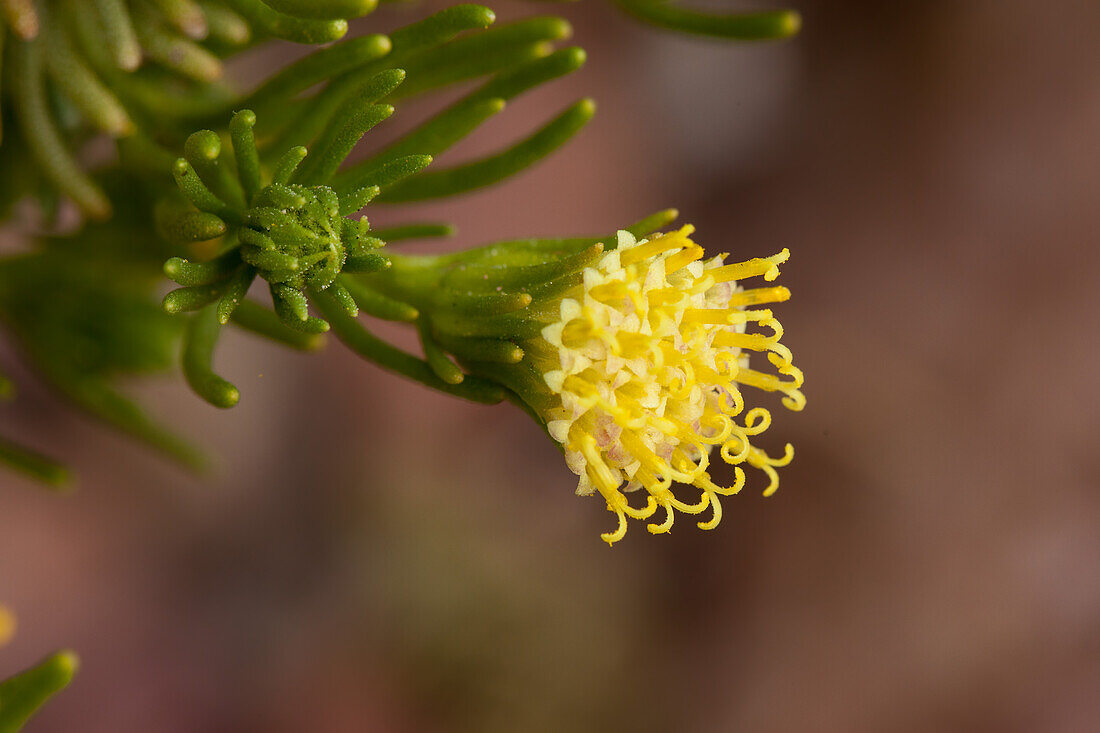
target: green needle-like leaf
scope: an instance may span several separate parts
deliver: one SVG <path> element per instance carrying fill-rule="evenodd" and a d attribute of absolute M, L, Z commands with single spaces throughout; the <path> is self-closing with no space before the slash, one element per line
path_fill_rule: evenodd
<path fill-rule="evenodd" d="M 216 308 L 218 322 L 222 325 L 228 323 L 233 313 L 243 300 L 256 276 L 256 272 L 253 268 L 246 266 L 240 269 L 232 278 L 219 301 Z"/>
<path fill-rule="evenodd" d="M 288 183 L 302 161 L 307 157 L 308 151 L 304 146 L 296 146 L 289 149 L 281 156 L 276 164 L 272 173 L 272 184 L 284 184 Z"/>
<path fill-rule="evenodd" d="M 233 46 L 242 46 L 248 43 L 251 38 L 251 30 L 247 22 L 238 14 L 219 4 L 219 0 L 199 0 L 206 20 L 210 40 Z"/>
<path fill-rule="evenodd" d="M 232 323 L 248 331 L 268 339 L 274 340 L 292 348 L 304 351 L 312 351 L 320 347 L 324 341 L 320 335 L 303 333 L 286 327 L 274 312 L 248 299 L 242 300 L 232 315 Z"/>
<path fill-rule="evenodd" d="M 333 332 L 342 342 L 355 352 L 384 368 L 402 375 L 440 391 L 482 404 L 496 404 L 504 399 L 504 391 L 494 384 L 475 378 L 466 378 L 459 384 L 449 384 L 438 377 L 427 362 L 409 354 L 376 337 L 365 329 L 359 321 L 347 315 L 339 304 L 326 293 L 319 293 L 316 300 L 319 309 L 332 326 Z"/>
<path fill-rule="evenodd" d="M 465 31 L 486 28 L 495 21 L 495 13 L 487 7 L 470 4 L 462 4 L 445 9 L 423 20 L 392 32 L 389 36 L 393 43 L 395 50 L 405 53 L 418 49 L 434 46 L 445 42 Z"/>
<path fill-rule="evenodd" d="M 38 41 L 15 41 L 10 44 L 8 59 L 11 65 L 11 91 L 16 101 L 15 109 L 23 136 L 32 154 L 40 166 L 44 175 L 62 192 L 69 197 L 89 216 L 96 219 L 105 219 L 110 215 L 112 207 L 102 190 L 85 174 L 67 148 L 49 112 L 42 80 L 41 48 Z"/>
<path fill-rule="evenodd" d="M 370 104 L 376 99 L 383 97 L 391 90 L 399 85 L 404 78 L 404 73 L 398 69 L 380 73 L 370 91 L 339 112 L 314 146 L 315 151 L 299 169 L 295 177 L 296 181 L 305 185 L 315 185 L 327 182 L 365 133 L 392 114 L 394 110 L 393 106 L 381 104 Z"/>
<path fill-rule="evenodd" d="M 305 20 L 278 12 L 259 0 L 223 0 L 224 3 L 249 21 L 265 34 L 293 42 L 307 44 L 320 44 L 337 40 L 345 35 L 348 27 L 346 20 Z"/>
<path fill-rule="evenodd" d="M 222 150 L 220 136 L 210 130 L 200 130 L 189 135 L 184 146 L 184 156 L 194 169 L 200 178 L 218 198 L 224 201 L 234 209 L 246 207 L 246 196 L 240 180 L 224 161 L 220 160 Z"/>
<path fill-rule="evenodd" d="M 0 463 L 41 483 L 56 489 L 65 489 L 69 487 L 71 482 L 71 474 L 65 466 L 44 455 L 26 448 L 4 438 L 0 436 Z M 0 698 L 0 720 L 3 715 L 3 700 Z"/>
<path fill-rule="evenodd" d="M 147 7 L 140 5 L 135 5 L 134 27 L 139 41 L 145 53 L 152 59 L 184 76 L 200 82 L 212 82 L 221 78 L 223 71 L 221 62 L 214 54 L 195 42 L 177 33 L 166 25 Z"/>
<path fill-rule="evenodd" d="M 448 237 L 453 235 L 455 231 L 454 226 L 446 223 L 413 223 L 376 230 L 372 230 L 373 235 L 389 244 L 407 240 L 442 237 Z"/>
<path fill-rule="evenodd" d="M 75 654 L 69 651 L 61 651 L 47 658 L 34 667 L 23 672 L 0 683 L 0 733 L 18 733 L 30 717 L 47 701 L 70 683 L 78 667 L 78 660 Z"/>
<path fill-rule="evenodd" d="M 378 185 L 372 185 L 354 191 L 342 198 L 340 204 L 339 214 L 345 217 L 357 212 L 363 208 L 379 194 L 381 190 Z"/>
<path fill-rule="evenodd" d="M 271 106 L 285 104 L 287 99 L 320 82 L 335 78 L 382 57 L 390 52 L 392 44 L 388 37 L 375 34 L 348 39 L 310 54 L 283 69 L 267 80 L 241 103 L 258 111 L 258 116 L 263 117 Z"/>
<path fill-rule="evenodd" d="M 101 20 L 104 33 L 104 40 L 107 48 L 118 68 L 129 71 L 137 68 L 141 64 L 142 54 L 129 13 L 123 0 L 93 0 Z"/>
<path fill-rule="evenodd" d="M 212 260 L 201 262 L 194 262 L 178 257 L 171 258 L 164 265 L 164 274 L 177 284 L 185 286 L 207 285 L 224 279 L 240 266 L 240 260 L 234 251 L 230 251 Z"/>
<path fill-rule="evenodd" d="M 200 285 L 184 287 L 173 290 L 166 294 L 162 302 L 163 309 L 168 313 L 179 313 L 197 310 L 221 298 L 229 287 L 230 281 L 226 280 L 206 285 Z"/>
<path fill-rule="evenodd" d="M 375 104 L 355 112 L 340 124 L 331 126 L 329 130 L 318 142 L 316 146 L 318 153 L 308 159 L 305 165 L 299 168 L 296 176 L 297 182 L 306 185 L 316 185 L 326 183 L 336 171 L 365 133 L 376 125 L 389 117 L 394 111 L 393 106 Z"/>
<path fill-rule="evenodd" d="M 173 169 L 174 178 L 181 192 L 194 206 L 202 211 L 214 214 L 222 218 L 229 218 L 234 214 L 229 206 L 209 189 L 197 173 L 191 163 L 180 157 L 175 163 Z"/>
<path fill-rule="evenodd" d="M 470 100 L 477 99 L 499 98 L 507 100 L 546 82 L 577 70 L 585 63 L 586 55 L 582 48 L 572 47 L 559 50 L 547 56 L 520 65 L 513 69 L 502 72 L 470 96 Z"/>
<path fill-rule="evenodd" d="M 372 186 L 379 186 L 383 189 L 419 172 L 428 166 L 434 159 L 429 155 L 409 155 L 392 161 L 375 168 L 366 169 L 356 166 L 338 173 L 332 177 L 330 184 L 339 194 L 345 195 L 349 192 Z"/>
<path fill-rule="evenodd" d="M 260 164 L 253 131 L 256 120 L 256 114 L 250 110 L 245 109 L 235 113 L 230 122 L 230 133 L 237 167 L 237 171 L 244 194 L 246 204 L 250 204 L 256 194 L 262 187 Z"/>
<path fill-rule="evenodd" d="M 434 373 L 445 382 L 453 385 L 461 383 L 465 376 L 461 370 L 444 351 L 436 341 L 426 321 L 421 320 L 416 323 L 422 347 L 429 365 Z"/>
<path fill-rule="evenodd" d="M 384 320 L 402 322 L 414 322 L 420 313 L 415 307 L 379 293 L 357 279 L 352 277 L 342 276 L 339 281 L 349 293 L 362 311 L 371 316 Z"/>
<path fill-rule="evenodd" d="M 162 234 L 170 241 L 181 244 L 193 242 L 210 240 L 223 235 L 227 231 L 225 222 L 213 214 L 197 211 L 166 211 L 162 209 L 157 212 L 157 222 Z"/>
<path fill-rule="evenodd" d="M 377 168 L 395 159 L 416 153 L 423 153 L 436 156 L 444 151 L 469 134 L 489 118 L 501 111 L 505 105 L 504 99 L 475 100 L 470 101 L 465 100 L 449 108 L 416 129 L 407 134 L 388 148 L 358 165 L 365 169 Z"/>
<path fill-rule="evenodd" d="M 124 136 L 134 131 L 134 124 L 115 94 L 106 87 L 87 65 L 74 49 L 63 24 L 51 24 L 43 38 L 45 49 L 45 65 L 51 79 L 68 99 L 78 108 L 88 121 L 104 132 L 116 136 Z"/>
<path fill-rule="evenodd" d="M 211 364 L 214 350 L 220 331 L 220 326 L 216 306 L 207 306 L 192 317 L 185 335 L 182 361 L 183 371 L 187 382 L 198 395 L 211 404 L 220 408 L 234 407 L 239 402 L 240 392 L 236 387 L 213 372 Z"/>
<path fill-rule="evenodd" d="M 466 338 L 440 333 L 436 337 L 440 345 L 463 360 L 470 361 L 510 364 L 520 363 L 524 356 L 524 350 L 510 341 L 501 339 L 483 338 Z"/>
<path fill-rule="evenodd" d="M 149 0 L 157 9 L 168 23 L 177 30 L 190 38 L 197 40 L 204 40 L 208 34 L 208 29 L 204 13 L 200 6 L 193 0 Z"/>
<path fill-rule="evenodd" d="M 274 9 L 295 17 L 327 20 L 346 19 L 360 17 L 373 11 L 377 5 L 377 0 L 264 0 L 265 4 Z"/>
<path fill-rule="evenodd" d="M 732 40 L 768 40 L 786 38 L 797 33 L 801 25 L 801 18 L 797 12 L 790 10 L 738 13 L 722 15 L 692 11 L 663 0 L 617 0 L 618 5 L 627 13 L 651 25 L 688 33 Z"/>
<path fill-rule="evenodd" d="M 453 168 L 425 173 L 383 190 L 378 200 L 384 202 L 407 202 L 456 195 L 473 189 L 490 185 L 510 176 L 533 164 L 566 142 L 590 120 L 595 110 L 595 104 L 590 100 L 582 100 L 557 117 L 533 135 L 501 153 Z"/>

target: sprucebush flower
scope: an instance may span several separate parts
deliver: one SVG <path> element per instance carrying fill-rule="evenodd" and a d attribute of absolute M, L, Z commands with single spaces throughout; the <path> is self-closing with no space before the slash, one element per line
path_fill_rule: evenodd
<path fill-rule="evenodd" d="M 524 240 L 438 257 L 393 256 L 394 270 L 374 276 L 374 282 L 419 310 L 426 354 L 442 349 L 456 355 L 471 374 L 501 383 L 531 412 L 563 450 L 568 468 L 578 475 L 577 494 L 602 496 L 619 521 L 616 529 L 601 536 L 611 545 L 626 534 L 628 518 L 650 519 L 649 532 L 669 532 L 677 511 L 698 515 L 710 508 L 710 518 L 697 524 L 702 530 L 717 527 L 722 515 L 720 497 L 738 493 L 746 483 L 745 465 L 760 470 L 768 480 L 763 493 L 770 496 L 778 486 L 777 468 L 789 464 L 794 454 L 790 444 L 775 458 L 753 443 L 772 423 L 768 409 L 747 405 L 743 387 L 780 393 L 787 409 L 803 409 L 802 374 L 781 339 L 784 330 L 767 305 L 787 300 L 791 294 L 784 286 L 744 287 L 741 281 L 761 277 L 770 284 L 790 255 L 786 249 L 771 257 L 727 264 L 725 253 L 706 259 L 702 248 L 691 239 L 691 225 L 644 239 L 625 229 L 609 240 Z M 716 484 L 710 471 L 713 453 L 736 468 L 731 486 Z M 767 369 L 753 368 L 753 354 L 766 357 Z M 646 494 L 641 506 L 627 499 L 634 491 Z"/>

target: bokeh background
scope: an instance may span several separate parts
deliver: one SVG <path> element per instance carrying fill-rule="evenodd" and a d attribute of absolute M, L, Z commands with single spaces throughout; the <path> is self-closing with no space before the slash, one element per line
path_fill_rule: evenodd
<path fill-rule="evenodd" d="M 83 474 L 79 493 L 63 498 L 0 474 L 0 599 L 20 613 L 21 631 L 2 656 L 2 673 L 26 665 L 60 643 L 79 650 L 84 664 L 74 685 L 34 721 L 32 731 L 272 731 L 1080 731 L 1100 729 L 1100 390 L 1096 387 L 1100 198 L 1100 5 L 1094 2 L 803 0 L 804 31 L 789 43 L 727 46 L 642 28 L 597 0 L 565 6 L 493 2 L 502 19 L 555 11 L 569 17 L 590 60 L 583 71 L 529 96 L 449 158 L 474 155 L 584 95 L 602 105 L 592 125 L 562 152 L 508 185 L 418 212 L 460 226 L 452 248 L 512 236 L 605 233 L 660 208 L 676 205 L 707 247 L 747 258 L 792 249 L 783 277 L 795 297 L 781 309 L 789 343 L 807 376 L 805 413 L 777 412 L 771 439 L 797 446 L 778 493 L 765 501 L 750 481 L 715 532 L 701 533 L 683 516 L 670 536 L 650 537 L 639 523 L 610 551 L 597 537 L 613 520 L 598 500 L 573 497 L 573 482 L 553 444 L 517 409 L 468 406 L 382 373 L 332 343 L 321 355 L 292 355 L 243 334 L 225 338 L 218 366 L 245 394 L 237 409 L 218 413 L 168 378 L 135 385 L 153 407 L 211 450 L 218 462 L 212 478 L 189 476 L 58 405 L 46 389 L 29 384 L 8 415 L 25 441 L 64 454 Z M 394 28 L 426 9 L 387 7 L 359 28 Z M 237 68 L 244 78 L 291 52 L 282 47 Z M 431 110 L 410 106 L 395 124 L 409 124 Z"/>

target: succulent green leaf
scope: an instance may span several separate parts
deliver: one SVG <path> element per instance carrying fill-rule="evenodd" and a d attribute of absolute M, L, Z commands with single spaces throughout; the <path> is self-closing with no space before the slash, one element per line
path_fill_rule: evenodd
<path fill-rule="evenodd" d="M 180 192 L 197 208 L 202 211 L 214 214 L 223 219 L 232 217 L 233 213 L 229 206 L 212 192 L 198 174 L 190 162 L 183 158 L 178 158 L 173 167 L 173 175 Z"/>
<path fill-rule="evenodd" d="M 244 266 L 233 277 L 217 305 L 217 319 L 219 324 L 224 325 L 229 322 L 233 313 L 244 299 L 250 287 L 256 276 L 256 272 L 252 267 Z"/>
<path fill-rule="evenodd" d="M 199 82 L 210 83 L 218 80 L 222 77 L 223 69 L 221 62 L 214 54 L 192 40 L 179 34 L 167 25 L 148 6 L 137 4 L 133 6 L 134 12 L 133 21 L 138 40 L 143 50 L 150 58 L 188 78 Z"/>
<path fill-rule="evenodd" d="M 419 312 L 415 307 L 384 295 L 371 288 L 356 278 L 343 276 L 339 281 L 353 298 L 360 309 L 367 314 L 383 320 L 403 322 L 411 322 L 417 319 Z"/>
<path fill-rule="evenodd" d="M 213 372 L 211 364 L 213 353 L 221 329 L 216 306 L 208 306 L 197 313 L 191 318 L 185 334 L 182 363 L 184 376 L 192 389 L 207 402 L 219 408 L 235 407 L 241 395 L 236 387 Z"/>
<path fill-rule="evenodd" d="M 287 150 L 279 159 L 274 168 L 272 175 L 272 183 L 279 183 L 283 184 L 288 183 L 299 165 L 307 156 L 308 150 L 303 146 L 296 146 Z"/>
<path fill-rule="evenodd" d="M 339 211 L 341 216 L 347 216 L 357 212 L 363 208 L 379 194 L 381 190 L 379 186 L 375 185 L 370 185 L 353 191 L 342 198 Z"/>
<path fill-rule="evenodd" d="M 582 100 L 568 109 L 530 137 L 495 155 L 452 168 L 425 173 L 383 190 L 378 200 L 384 202 L 407 202 L 456 195 L 473 189 L 490 185 L 510 176 L 533 164 L 558 148 L 579 132 L 594 114 L 595 106 L 591 100 Z"/>
<path fill-rule="evenodd" d="M 50 78 L 67 98 L 76 106 L 89 122 L 105 133 L 115 136 L 123 136 L 134 132 L 134 123 L 115 94 L 105 86 L 75 50 L 63 24 L 51 23 L 43 36 L 45 66 Z"/>
<path fill-rule="evenodd" d="M 556 51 L 546 56 L 527 62 L 507 71 L 503 71 L 471 95 L 470 99 L 485 99 L 497 97 L 507 100 L 537 86 L 575 71 L 585 64 L 586 56 L 584 50 L 578 47 L 571 47 Z"/>
<path fill-rule="evenodd" d="M 440 333 L 435 336 L 441 346 L 464 361 L 489 362 L 493 363 L 514 364 L 521 362 L 524 356 L 524 350 L 512 342 L 504 339 L 482 338 L 468 338 L 455 336 L 445 333 Z"/>
<path fill-rule="evenodd" d="M 169 241 L 182 244 L 192 242 L 211 240 L 225 234 L 227 230 L 225 222 L 218 216 L 206 212 L 189 210 L 185 211 L 173 210 L 166 206 L 158 208 L 157 215 L 158 228 Z"/>
<path fill-rule="evenodd" d="M 184 156 L 194 169 L 202 182 L 220 199 L 233 208 L 243 208 L 246 204 L 245 192 L 236 174 L 220 159 L 222 149 L 220 136 L 210 130 L 200 130 L 189 135 L 184 144 Z"/>
<path fill-rule="evenodd" d="M 344 40 L 327 48 L 316 51 L 286 67 L 267 80 L 244 100 L 243 104 L 265 114 L 272 105 L 285 104 L 286 100 L 318 83 L 332 79 L 363 66 L 388 54 L 392 48 L 391 40 L 387 36 L 374 34 Z"/>
<path fill-rule="evenodd" d="M 262 185 L 260 163 L 253 131 L 256 121 L 256 114 L 247 108 L 234 114 L 230 122 L 230 134 L 237 168 L 237 172 L 244 195 L 246 204 L 250 204 Z"/>
<path fill-rule="evenodd" d="M 286 346 L 303 351 L 312 351 L 320 347 L 324 341 L 318 334 L 309 334 L 288 328 L 274 312 L 253 301 L 245 299 L 241 301 L 232 315 L 231 322 L 245 330 L 265 338 L 281 343 Z"/>
<path fill-rule="evenodd" d="M 489 118 L 501 111 L 505 105 L 504 99 L 475 99 L 462 101 L 445 110 L 416 129 L 403 136 L 389 147 L 359 164 L 366 169 L 377 168 L 398 158 L 417 153 L 422 153 L 437 156 L 465 137 Z"/>
<path fill-rule="evenodd" d="M 329 331 L 329 324 L 323 320 L 310 316 L 308 312 L 308 301 L 302 292 L 294 288 L 279 284 L 271 284 L 270 289 L 276 314 L 284 325 L 292 329 L 311 334 L 320 334 Z"/>
<path fill-rule="evenodd" d="M 425 19 L 395 31 L 389 34 L 396 50 L 405 53 L 418 49 L 435 46 L 448 41 L 464 31 L 486 28 L 495 21 L 495 13 L 487 7 L 470 4 L 463 4 L 444 9 Z"/>
<path fill-rule="evenodd" d="M 43 84 L 41 50 L 40 42 L 14 40 L 7 55 L 10 65 L 11 93 L 15 100 L 15 110 L 23 137 L 45 176 L 64 194 L 70 197 L 85 214 L 95 219 L 106 219 L 111 214 L 111 204 L 98 185 L 87 176 L 67 148 L 49 112 Z"/>
<path fill-rule="evenodd" d="M 293 42 L 305 44 L 319 44 L 338 40 L 346 34 L 348 26 L 346 20 L 306 20 L 278 12 L 259 0 L 222 0 L 226 5 L 246 19 L 265 34 Z"/>
<path fill-rule="evenodd" d="M 358 320 L 347 315 L 339 304 L 328 293 L 319 293 L 316 300 L 319 310 L 331 324 L 333 333 L 351 350 L 386 369 L 400 374 L 437 390 L 475 402 L 487 404 L 496 404 L 504 399 L 504 390 L 489 382 L 475 378 L 465 378 L 461 384 L 449 384 L 438 377 L 427 362 L 409 354 L 376 337 L 364 328 Z"/>
<path fill-rule="evenodd" d="M 18 733 L 35 712 L 53 696 L 69 685 L 79 665 L 75 654 L 67 650 L 52 655 L 35 666 L 0 683 L 0 733 Z"/>
<path fill-rule="evenodd" d="M 328 20 L 348 19 L 363 16 L 373 11 L 377 5 L 377 0 L 264 0 L 265 4 L 276 10 L 295 17 Z"/>
<path fill-rule="evenodd" d="M 243 46 L 251 40 L 251 29 L 243 17 L 220 4 L 220 0 L 200 0 L 199 4 L 202 8 L 207 23 L 209 40 L 231 46 Z"/>
<path fill-rule="evenodd" d="M 796 11 L 787 10 L 724 14 L 714 14 L 688 10 L 665 0 L 616 0 L 618 5 L 627 13 L 649 24 L 681 32 L 732 40 L 768 40 L 785 38 L 797 33 L 801 25 L 800 15 Z"/>
<path fill-rule="evenodd" d="M 142 53 L 129 13 L 123 0 L 94 0 L 94 4 L 102 23 L 106 47 L 118 68 L 129 71 L 136 69 L 141 63 Z"/>
<path fill-rule="evenodd" d="M 398 158 L 373 169 L 357 165 L 339 172 L 333 176 L 330 184 L 336 192 L 344 196 L 348 192 L 371 186 L 378 186 L 384 189 L 422 170 L 432 162 L 432 156 L 419 154 Z"/>
<path fill-rule="evenodd" d="M 371 104 L 351 111 L 347 114 L 340 114 L 316 143 L 315 154 L 309 157 L 304 165 L 299 168 L 294 178 L 303 185 L 315 185 L 327 183 L 365 133 L 394 113 L 393 106 L 382 104 Z"/>
<path fill-rule="evenodd" d="M 195 0 L 149 0 L 171 26 L 176 30 L 194 40 L 204 40 L 207 36 L 209 31 L 203 10 Z"/>
<path fill-rule="evenodd" d="M 17 472 L 25 475 L 49 487 L 57 489 L 65 489 L 69 487 L 71 482 L 71 475 L 69 471 L 64 465 L 49 457 L 20 445 L 0 436 L 0 463 Z M 3 700 L 0 698 L 0 720 L 3 715 Z"/>
<path fill-rule="evenodd" d="M 454 226 L 446 223 L 415 223 L 374 230 L 373 235 L 387 243 L 393 243 L 405 240 L 453 236 L 455 230 Z"/>
<path fill-rule="evenodd" d="M 172 314 L 198 310 L 219 299 L 224 295 L 229 285 L 228 279 L 216 283 L 183 287 L 171 291 L 164 296 L 162 306 L 165 311 Z"/>
<path fill-rule="evenodd" d="M 456 363 L 448 356 L 437 342 L 431 332 L 430 326 L 423 320 L 418 320 L 417 329 L 427 362 L 435 375 L 448 384 L 455 385 L 461 383 L 465 376 Z"/>

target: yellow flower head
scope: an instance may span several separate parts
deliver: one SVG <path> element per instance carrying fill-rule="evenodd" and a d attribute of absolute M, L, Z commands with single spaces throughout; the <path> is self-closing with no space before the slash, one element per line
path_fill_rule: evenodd
<path fill-rule="evenodd" d="M 637 242 L 627 231 L 619 231 L 617 247 L 583 270 L 583 282 L 567 291 L 560 302 L 560 317 L 521 345 L 555 398 L 536 408 L 552 437 L 562 445 L 569 468 L 579 476 L 577 494 L 590 495 L 598 491 L 618 518 L 618 528 L 601 536 L 609 545 L 625 536 L 628 516 L 638 519 L 661 518 L 647 525 L 651 533 L 669 532 L 677 510 L 695 515 L 711 508 L 711 519 L 697 523 L 701 529 L 713 529 L 721 520 L 720 496 L 738 493 L 746 482 L 742 463 L 763 471 L 769 482 L 763 494 L 770 495 L 779 486 L 776 468 L 790 463 L 794 451 L 789 443 L 783 456 L 774 459 L 751 442 L 771 425 L 770 411 L 761 407 L 746 408 L 742 386 L 783 393 L 783 405 L 795 411 L 803 408 L 802 372 L 793 365 L 791 351 L 779 342 L 784 330 L 769 309 L 760 306 L 789 299 L 786 287 L 743 288 L 738 281 L 761 276 L 770 283 L 779 276 L 778 266 L 790 257 L 786 249 L 772 257 L 726 265 L 723 254 L 704 261 L 703 249 L 691 240 L 692 226 Z M 736 466 L 733 486 L 716 485 L 708 471 L 714 447 L 724 461 Z M 772 367 L 762 372 L 748 366 L 750 352 L 765 354 Z M 629 503 L 626 494 L 645 490 L 642 506 Z M 684 486 L 697 487 L 699 496 L 684 497 Z"/>

